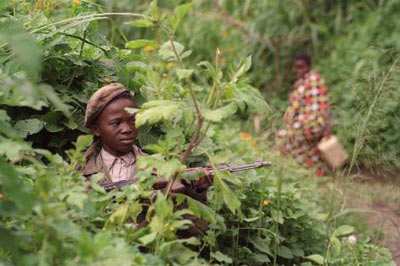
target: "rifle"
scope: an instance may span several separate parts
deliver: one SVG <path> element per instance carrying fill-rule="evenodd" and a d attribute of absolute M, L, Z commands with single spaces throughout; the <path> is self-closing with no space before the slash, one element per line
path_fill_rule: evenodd
<path fill-rule="evenodd" d="M 260 160 L 254 163 L 237 166 L 221 165 L 217 167 L 218 171 L 237 172 L 243 171 L 270 166 L 272 164 L 268 161 L 264 161 Z M 185 174 L 191 179 L 195 178 L 199 178 L 203 176 L 210 178 L 215 175 L 215 169 L 210 166 L 205 167 L 201 167 L 189 168 L 185 170 Z M 123 180 L 121 181 L 104 184 L 103 187 L 106 191 L 110 191 L 114 189 L 121 190 L 125 186 L 136 183 L 136 180 Z M 167 184 L 167 181 L 153 188 L 158 189 L 164 188 Z"/>

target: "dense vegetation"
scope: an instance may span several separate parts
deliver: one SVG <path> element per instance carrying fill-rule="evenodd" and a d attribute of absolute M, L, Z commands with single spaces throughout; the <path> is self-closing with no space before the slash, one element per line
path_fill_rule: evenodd
<path fill-rule="evenodd" d="M 336 132 L 349 150 L 355 153 L 353 162 L 374 166 L 377 162 L 396 167 L 397 148 L 398 92 L 396 50 L 400 46 L 393 34 L 400 23 L 396 20 L 397 1 L 274 1 L 202 1 L 191 3 L 184 1 L 78 1 L 1 1 L 0 48 L 1 69 L 0 117 L 0 262 L 6 265 L 164 265 L 168 264 L 305 265 L 319 264 L 346 265 L 391 265 L 389 250 L 370 243 L 368 237 L 360 235 L 357 242 L 348 241 L 348 235 L 358 233 L 354 226 L 342 224 L 337 209 L 323 207 L 319 192 L 308 171 L 300 169 L 291 161 L 283 159 L 271 149 L 269 138 L 277 128 L 291 81 L 290 62 L 296 52 L 305 49 L 313 53 L 316 66 L 327 79 L 335 106 Z M 161 175 L 172 180 L 183 177 L 186 167 L 228 163 L 233 165 L 252 162 L 261 157 L 272 161 L 272 167 L 236 174 L 217 172 L 213 187 L 208 190 L 208 206 L 181 195 L 173 200 L 188 202 L 188 209 L 174 210 L 171 196 L 160 193 L 149 208 L 153 211 L 148 226 L 135 231 L 136 217 L 143 207 L 143 198 L 149 198 L 154 178 L 146 171 L 140 172 L 140 182 L 121 191 L 107 193 L 95 183 L 101 176 L 87 181 L 74 169 L 83 162 L 82 153 L 92 140 L 82 123 L 85 105 L 91 94 L 101 86 L 116 81 L 130 88 L 139 105 L 136 114 L 136 125 L 139 129 L 138 144 L 150 155 L 139 160 L 138 165 L 143 168 L 156 168 Z M 200 237 L 178 238 L 175 233 L 191 224 L 183 215 L 191 213 L 208 221 L 210 229 Z M 250 133 L 248 118 L 262 116 L 266 133 L 262 136 Z M 85 190 L 89 185 L 93 188 L 87 195 Z"/>

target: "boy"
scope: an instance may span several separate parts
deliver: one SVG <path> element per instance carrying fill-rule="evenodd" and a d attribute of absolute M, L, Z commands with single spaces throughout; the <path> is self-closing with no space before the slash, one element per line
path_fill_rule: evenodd
<path fill-rule="evenodd" d="M 84 154 L 86 165 L 81 170 L 84 176 L 88 178 L 92 175 L 101 172 L 106 175 L 99 183 L 103 186 L 107 184 L 125 180 L 135 180 L 136 164 L 137 157 L 145 155 L 134 143 L 137 133 L 134 123 L 135 119 L 134 115 L 126 112 L 125 108 L 135 108 L 136 106 L 134 99 L 126 88 L 122 84 L 114 83 L 101 88 L 92 95 L 88 102 L 85 115 L 85 126 L 89 128 L 95 137 L 95 141 Z M 171 192 L 178 193 L 184 193 L 198 200 L 205 201 L 205 196 L 204 189 L 211 185 L 205 176 L 191 186 L 184 186 L 180 181 L 176 181 L 171 188 Z M 156 183 L 154 187 L 162 187 L 167 183 L 163 180 Z"/>
<path fill-rule="evenodd" d="M 89 128 L 95 137 L 95 141 L 84 154 L 86 164 L 81 171 L 85 177 L 89 177 L 94 174 L 102 172 L 106 175 L 100 182 L 100 186 L 113 182 L 132 179 L 136 168 L 136 158 L 145 154 L 134 144 L 136 136 L 136 129 L 134 125 L 134 115 L 126 113 L 125 108 L 135 108 L 136 104 L 133 98 L 123 85 L 118 83 L 114 83 L 101 88 L 92 95 L 88 102 L 85 115 L 85 126 Z"/>
<path fill-rule="evenodd" d="M 104 185 L 114 182 L 125 180 L 135 180 L 136 162 L 137 157 L 145 155 L 134 143 L 137 133 L 134 123 L 135 119 L 134 115 L 127 113 L 125 108 L 135 108 L 136 106 L 134 99 L 126 88 L 122 84 L 114 83 L 101 88 L 92 95 L 88 102 L 85 115 L 85 126 L 89 128 L 95 137 L 95 141 L 84 154 L 86 164 L 81 171 L 85 177 L 90 178 L 91 175 L 101 172 L 105 173 L 105 177 L 100 181 L 100 185 Z M 176 181 L 171 188 L 171 192 L 178 193 L 183 193 L 199 201 L 206 202 L 206 194 L 205 188 L 211 185 L 206 178 L 202 178 L 194 185 L 188 186 L 184 186 L 180 181 Z M 184 231 L 186 235 L 196 235 L 207 230 L 208 226 L 205 221 L 196 217 L 190 215 L 187 218 L 193 221 L 193 226 Z M 166 181 L 159 181 L 155 186 L 162 187 L 162 184 L 166 185 Z"/>

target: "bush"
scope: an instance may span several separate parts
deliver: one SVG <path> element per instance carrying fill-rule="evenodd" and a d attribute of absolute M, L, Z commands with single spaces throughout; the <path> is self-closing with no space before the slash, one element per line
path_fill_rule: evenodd
<path fill-rule="evenodd" d="M 245 132 L 240 132 L 237 116 L 251 114 L 266 115 L 268 107 L 259 91 L 250 85 L 248 74 L 252 64 L 252 56 L 247 56 L 224 63 L 219 50 L 212 54 L 212 62 L 196 60 L 201 54 L 195 53 L 176 40 L 175 33 L 192 4 L 182 4 L 170 9 L 160 9 L 155 0 L 140 14 L 108 14 L 95 12 L 98 6 L 89 2 L 73 1 L 72 6 L 52 6 L 52 1 L 40 1 L 33 3 L 17 2 L 5 8 L 0 35 L 2 41 L 0 77 L 4 85 L 0 97 L 0 102 L 6 106 L 0 113 L 0 215 L 0 258 L 3 264 L 76 265 L 94 264 L 105 265 L 188 265 L 245 263 L 254 264 L 299 264 L 310 260 L 316 262 L 332 259 L 318 254 L 328 254 L 332 239 L 352 233 L 352 230 L 331 229 L 319 206 L 319 197 L 307 171 L 298 168 L 293 162 L 283 161 L 264 143 Z M 173 199 L 167 191 L 149 201 L 155 179 L 150 173 L 141 170 L 138 182 L 119 191 L 106 192 L 96 182 L 103 176 L 97 175 L 88 182 L 74 169 L 83 163 L 83 151 L 92 143 L 92 137 L 81 135 L 85 130 L 82 124 L 84 106 L 90 94 L 99 87 L 113 81 L 118 81 L 128 86 L 140 105 L 139 109 L 128 110 L 136 113 L 136 126 L 139 130 L 138 143 L 150 155 L 137 160 L 138 168 L 158 169 L 158 173 L 170 181 L 185 178 L 184 171 L 189 166 L 250 163 L 260 156 L 272 161 L 273 167 L 234 174 L 216 170 L 214 186 L 208 190 L 209 207 L 182 194 Z M 106 24 L 101 21 L 113 15 L 130 16 L 129 26 L 145 27 L 144 34 L 154 34 L 155 38 L 130 39 L 124 43 L 126 50 L 111 43 L 98 31 Z M 207 220 L 211 228 L 200 237 L 178 238 L 176 232 L 188 228 L 192 223 L 185 218 L 188 213 Z M 149 224 L 137 230 L 137 216 L 147 207 Z M 178 210 L 174 208 L 174 201 L 188 202 L 188 207 Z M 110 31 L 114 34 L 122 32 L 119 28 Z M 384 259 L 390 261 L 389 254 L 383 254 Z"/>

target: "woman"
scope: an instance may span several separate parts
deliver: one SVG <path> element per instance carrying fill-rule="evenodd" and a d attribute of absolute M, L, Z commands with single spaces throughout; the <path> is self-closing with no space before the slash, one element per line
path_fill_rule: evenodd
<path fill-rule="evenodd" d="M 325 84 L 319 73 L 311 70 L 311 61 L 309 56 L 305 54 L 295 56 L 293 69 L 298 79 L 294 84 L 289 95 L 289 105 L 285 114 L 285 127 L 278 132 L 276 138 L 276 142 L 282 153 L 292 156 L 297 162 L 307 167 L 312 167 L 316 169 L 316 174 L 320 176 L 324 175 L 326 171 L 326 167 L 318 151 L 317 145 L 323 137 L 331 135 L 330 118 L 330 103 L 328 95 L 328 88 Z"/>

